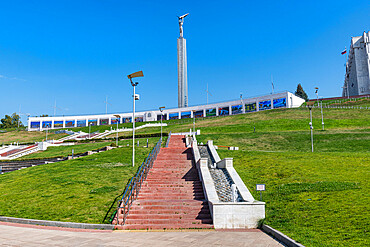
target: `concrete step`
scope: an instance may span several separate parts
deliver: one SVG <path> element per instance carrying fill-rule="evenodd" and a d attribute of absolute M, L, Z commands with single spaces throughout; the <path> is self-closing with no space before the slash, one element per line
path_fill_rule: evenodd
<path fill-rule="evenodd" d="M 134 205 L 138 205 L 142 206 L 149 205 L 158 205 L 177 206 L 175 205 L 184 206 L 201 206 L 205 205 L 208 206 L 207 202 L 205 202 L 202 200 L 182 199 L 164 200 L 146 199 L 144 200 L 137 200 L 132 204 Z"/>
<path fill-rule="evenodd" d="M 204 195 L 175 195 L 177 196 L 171 195 L 166 196 L 164 195 L 153 195 L 147 196 L 149 195 L 144 196 L 140 196 L 140 194 L 137 199 L 138 200 L 143 200 L 141 199 L 150 200 L 175 200 L 192 199 L 205 199 Z"/>
<path fill-rule="evenodd" d="M 204 194 L 202 188 L 195 188 L 197 189 L 189 188 L 178 188 L 168 187 L 164 187 L 160 189 L 154 189 L 146 187 L 141 189 L 139 193 L 140 194 L 142 195 L 147 194 L 159 194 L 178 193 L 190 193 L 190 191 L 193 195 L 196 194 Z"/>
<path fill-rule="evenodd" d="M 199 214 L 204 215 L 208 215 L 209 218 L 210 216 L 210 211 L 208 207 L 203 207 L 199 210 L 195 210 L 190 212 L 188 210 L 187 212 L 180 209 L 167 209 L 169 208 L 162 209 L 149 209 L 145 208 L 145 212 L 143 209 L 135 208 L 134 207 L 130 209 L 130 213 L 129 215 L 143 214 L 156 215 L 167 214 L 165 215 L 172 214 L 184 214 L 197 215 Z"/>
<path fill-rule="evenodd" d="M 164 225 L 144 224 L 132 224 L 130 225 L 117 225 L 116 224 L 115 229 L 120 230 L 144 230 L 151 229 L 155 230 L 166 229 L 214 229 L 213 225 L 209 224 L 174 224 L 172 225 L 168 224 Z"/>
<path fill-rule="evenodd" d="M 179 225 L 177 226 L 186 225 L 208 224 L 212 224 L 212 220 L 210 219 L 171 219 L 131 219 L 127 218 L 125 223 L 128 224 L 139 224 L 144 225 L 142 224 L 158 225 L 162 225 L 160 226 L 167 225 Z"/>
<path fill-rule="evenodd" d="M 177 219 L 179 220 L 184 219 L 191 220 L 195 219 L 196 220 L 209 219 L 209 214 L 204 214 L 196 213 L 192 212 L 187 214 L 186 213 L 178 212 L 175 211 L 172 213 L 152 214 L 144 212 L 138 212 L 134 214 L 130 211 L 131 214 L 127 216 L 127 219 L 142 219 L 146 220 L 155 219 Z"/>

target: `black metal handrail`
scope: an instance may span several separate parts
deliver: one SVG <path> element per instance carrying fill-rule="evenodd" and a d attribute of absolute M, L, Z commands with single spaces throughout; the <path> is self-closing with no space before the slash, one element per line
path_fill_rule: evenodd
<path fill-rule="evenodd" d="M 168 137 L 166 142 L 166 146 L 164 147 L 168 147 L 171 135 L 171 130 L 170 133 L 169 132 Z"/>
<path fill-rule="evenodd" d="M 142 185 L 143 181 L 145 181 L 150 169 L 152 168 L 153 164 L 156 159 L 157 155 L 159 152 L 161 147 L 162 139 L 160 139 L 149 155 L 147 157 L 143 163 L 142 163 L 134 177 L 132 177 L 126 187 L 121 200 L 118 201 L 117 209 L 116 214 L 116 225 L 120 224 L 124 225 L 131 206 L 133 202 L 137 197 Z M 120 215 L 123 215 L 121 222 L 120 220 Z"/>

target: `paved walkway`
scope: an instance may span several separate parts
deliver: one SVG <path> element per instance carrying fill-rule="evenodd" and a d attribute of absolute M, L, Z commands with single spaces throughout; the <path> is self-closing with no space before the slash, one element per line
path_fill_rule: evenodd
<path fill-rule="evenodd" d="M 84 231 L 73 229 L 56 230 L 52 227 L 41 227 L 7 223 L 0 223 L 0 246 L 109 246 L 113 247 L 122 246 L 141 246 L 145 247 L 158 246 L 182 246 L 186 247 L 195 246 L 258 246 L 262 247 L 277 246 L 284 246 L 266 234 L 259 230 L 250 230 L 241 232 L 219 231 L 210 231 L 156 232 L 138 232 L 116 231 Z"/>

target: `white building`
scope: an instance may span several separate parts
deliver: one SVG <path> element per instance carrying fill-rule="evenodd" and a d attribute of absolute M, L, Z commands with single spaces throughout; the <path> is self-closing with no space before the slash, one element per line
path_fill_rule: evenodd
<path fill-rule="evenodd" d="M 352 37 L 350 49 L 346 66 L 346 73 L 344 85 L 342 95 L 344 97 L 348 96 L 365 95 L 370 94 L 370 32 L 364 32 L 362 36 Z"/>
<path fill-rule="evenodd" d="M 272 94 L 251 98 L 211 104 L 169 109 L 165 109 L 163 112 L 163 120 L 208 117 L 232 115 L 278 108 L 289 108 L 298 107 L 305 101 L 291 93 L 286 91 L 286 92 Z M 48 129 L 83 127 L 90 125 L 109 125 L 119 123 L 131 122 L 133 113 L 120 113 L 118 114 L 86 115 L 74 116 L 39 117 L 29 117 L 28 122 L 28 131 L 34 131 Z M 135 116 L 136 122 L 140 122 L 157 121 L 161 119 L 161 112 L 158 110 L 149 111 L 135 112 Z M 119 114 L 120 118 L 115 117 Z"/>

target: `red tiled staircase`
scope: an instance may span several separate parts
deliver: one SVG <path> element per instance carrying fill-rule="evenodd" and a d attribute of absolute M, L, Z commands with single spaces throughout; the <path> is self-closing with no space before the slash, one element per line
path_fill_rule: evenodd
<path fill-rule="evenodd" d="M 195 228 L 213 228 L 212 221 L 210 214 L 208 205 L 204 197 L 203 188 L 193 161 L 193 156 L 191 150 L 185 147 L 184 136 L 180 136 L 172 135 L 168 147 L 161 149 L 154 164 L 142 186 L 139 195 L 132 205 L 124 226 L 117 225 L 117 229 L 172 229 Z"/>

